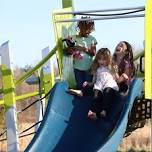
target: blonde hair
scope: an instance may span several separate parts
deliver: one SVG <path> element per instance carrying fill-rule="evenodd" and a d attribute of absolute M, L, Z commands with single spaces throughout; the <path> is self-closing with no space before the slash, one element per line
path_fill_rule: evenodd
<path fill-rule="evenodd" d="M 100 49 L 99 49 L 92 64 L 91 67 L 91 73 L 94 74 L 95 74 L 99 66 L 98 60 L 100 60 L 102 56 L 103 57 L 108 61 L 108 66 L 111 67 L 111 54 L 109 49 L 107 48 L 102 48 Z"/>

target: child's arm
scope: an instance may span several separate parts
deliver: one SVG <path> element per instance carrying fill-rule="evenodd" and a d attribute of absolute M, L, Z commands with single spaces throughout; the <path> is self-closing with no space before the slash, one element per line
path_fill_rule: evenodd
<path fill-rule="evenodd" d="M 116 80 L 118 83 L 126 81 L 129 79 L 127 75 L 128 74 L 123 73 L 120 77 L 118 74 Z"/>
<path fill-rule="evenodd" d="M 130 74 L 132 70 L 133 69 L 126 69 L 128 70 L 124 70 L 126 71 L 119 76 L 119 74 L 117 73 L 115 73 L 115 77 L 117 82 L 119 83 L 122 82 L 127 81 L 131 78 Z"/>
<path fill-rule="evenodd" d="M 66 50 L 69 55 L 72 55 L 74 51 L 73 47 L 67 47 Z"/>
<path fill-rule="evenodd" d="M 94 85 L 92 84 L 94 83 L 85 81 L 83 84 L 83 87 L 87 87 L 86 86 L 92 87 Z"/>
<path fill-rule="evenodd" d="M 92 82 L 87 82 L 86 80 L 83 84 L 83 87 L 86 87 L 88 84 L 89 87 L 93 87 L 93 86 L 95 82 L 96 78 L 95 73 L 93 76 Z"/>
<path fill-rule="evenodd" d="M 119 76 L 119 74 L 117 73 L 115 73 L 114 76 L 117 83 L 124 82 L 122 81 L 127 81 L 129 78 L 127 74 L 125 73 L 123 73 L 123 74 Z"/>
<path fill-rule="evenodd" d="M 113 65 L 112 68 L 112 73 L 116 81 L 118 82 L 119 78 L 118 70 L 118 66 L 117 65 Z"/>
<path fill-rule="evenodd" d="M 94 56 L 96 52 L 96 44 L 93 45 L 93 43 L 90 48 L 83 47 L 78 45 L 74 47 L 77 49 L 77 50 L 85 52 L 92 56 Z"/>
<path fill-rule="evenodd" d="M 90 48 L 89 47 L 88 52 L 91 56 L 95 56 L 96 52 L 96 44 L 92 44 Z"/>
<path fill-rule="evenodd" d="M 75 50 L 74 45 L 75 45 L 75 41 L 74 41 L 72 36 L 69 36 L 67 37 L 63 39 L 62 38 L 62 42 L 65 42 L 64 45 L 65 43 L 64 47 L 64 51 L 66 51 L 66 53 L 69 53 L 67 54 L 72 55 Z"/>
<path fill-rule="evenodd" d="M 83 84 L 83 87 L 86 87 L 88 84 L 89 87 L 93 87 L 94 84 L 96 80 L 96 74 L 94 73 L 93 75 L 92 82 L 87 82 L 86 80 Z"/>
<path fill-rule="evenodd" d="M 96 52 L 96 44 L 92 44 L 90 48 L 85 48 L 84 52 L 88 53 L 90 56 L 95 56 Z"/>

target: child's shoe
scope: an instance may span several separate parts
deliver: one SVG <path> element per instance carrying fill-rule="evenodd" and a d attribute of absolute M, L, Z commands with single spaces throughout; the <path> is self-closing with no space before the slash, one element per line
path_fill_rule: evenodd
<path fill-rule="evenodd" d="M 97 120 L 97 116 L 95 112 L 92 112 L 90 109 L 88 113 L 88 118 L 91 120 Z"/>
<path fill-rule="evenodd" d="M 69 91 L 68 92 L 73 95 L 75 95 L 81 97 L 83 96 L 83 92 L 81 90 L 69 89 Z"/>
<path fill-rule="evenodd" d="M 100 117 L 102 118 L 106 117 L 106 111 L 104 110 L 103 109 L 100 113 Z"/>

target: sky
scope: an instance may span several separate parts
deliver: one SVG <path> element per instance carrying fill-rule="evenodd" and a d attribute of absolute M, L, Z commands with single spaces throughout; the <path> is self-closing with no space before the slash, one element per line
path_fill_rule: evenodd
<path fill-rule="evenodd" d="M 45 0 L 41 1 L 33 0 L 28 0 L 24 1 L 18 0 L 0 0 L 0 45 L 5 42 L 9 40 L 9 44 L 10 50 L 13 55 L 13 62 L 14 66 L 23 67 L 27 65 L 34 65 L 38 63 L 41 59 L 41 50 L 49 45 L 50 50 L 55 46 L 55 42 L 53 25 L 52 20 L 52 11 L 62 8 L 62 0 Z M 108 47 L 112 52 L 119 41 L 124 40 L 130 42 L 135 50 L 143 49 L 144 33 L 144 18 L 135 18 L 133 19 L 106 20 L 102 21 L 95 21 L 95 30 L 91 35 L 95 36 L 98 42 L 97 49 L 104 47 Z M 74 0 L 74 10 L 91 10 L 98 9 L 117 8 L 132 7 L 145 6 L 145 0 L 83 0 Z"/>

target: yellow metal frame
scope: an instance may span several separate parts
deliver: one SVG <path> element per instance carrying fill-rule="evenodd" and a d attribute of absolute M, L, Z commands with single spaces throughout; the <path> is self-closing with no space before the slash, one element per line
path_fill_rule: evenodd
<path fill-rule="evenodd" d="M 32 69 L 16 81 L 14 83 L 14 79 L 11 70 L 6 67 L 8 66 L 2 65 L 1 64 L 2 78 L 3 88 L 0 90 L 3 95 L 4 95 L 4 99 L 2 100 L 0 100 L 0 105 L 5 105 L 7 111 L 10 107 L 16 103 L 16 101 L 28 98 L 35 96 L 36 96 L 40 93 L 34 92 L 35 93 L 30 93 L 18 96 L 15 95 L 15 88 L 29 77 L 36 71 L 45 63 L 54 55 L 57 49 L 57 44 L 48 55 L 42 60 Z M 44 85 L 46 90 L 46 87 L 50 89 L 54 82 L 54 75 L 49 76 L 49 81 L 48 80 L 48 75 L 46 75 L 44 79 L 45 83 Z M 46 84 L 49 82 L 49 84 L 49 85 Z M 51 82 L 51 86 L 50 84 Z"/>
<path fill-rule="evenodd" d="M 57 52 L 56 52 L 59 68 L 60 74 L 60 78 L 67 81 L 68 82 L 70 87 L 75 87 L 75 80 L 74 73 L 72 68 L 69 67 L 73 67 L 73 59 L 71 57 L 65 56 L 64 56 L 63 52 L 63 48 L 62 39 L 68 37 L 66 36 L 75 35 L 76 33 L 75 24 L 73 23 L 68 22 L 66 23 L 56 23 L 57 20 L 73 19 L 73 15 L 71 14 L 60 15 L 56 15 L 56 13 L 62 12 L 69 11 L 69 12 L 73 10 L 74 9 L 72 7 L 64 8 L 53 12 L 53 16 L 52 14 L 54 28 L 55 36 L 56 41 L 58 41 L 60 42 L 58 46 Z M 66 66 L 63 66 L 64 65 Z"/>
<path fill-rule="evenodd" d="M 11 105 L 14 105 L 16 101 L 15 92 L 15 87 L 14 83 L 13 76 L 11 69 L 10 69 L 5 65 L 3 65 L 1 66 L 2 76 L 3 92 L 3 96 L 5 108 L 7 110 L 13 106 Z"/>
<path fill-rule="evenodd" d="M 147 0 L 146 4 L 145 21 L 145 98 L 150 99 L 152 99 L 152 0 Z"/>
<path fill-rule="evenodd" d="M 69 19 L 73 18 L 73 15 L 69 14 L 61 15 L 54 15 L 57 13 L 67 11 L 72 11 L 72 7 L 68 7 L 70 8 L 59 9 L 61 10 L 53 11 L 53 13 L 52 17 L 54 28 L 55 38 L 56 42 L 58 41 L 60 42 L 58 46 L 58 49 L 56 53 L 58 61 L 59 66 L 60 73 L 62 76 L 63 62 L 63 55 L 62 46 L 62 42 L 61 40 L 69 35 L 71 35 L 71 32 L 70 34 L 68 29 L 69 29 L 71 25 L 70 21 L 69 23 L 56 23 L 57 20 L 64 19 Z"/>

